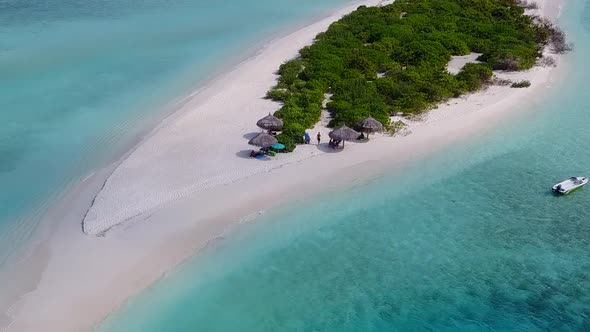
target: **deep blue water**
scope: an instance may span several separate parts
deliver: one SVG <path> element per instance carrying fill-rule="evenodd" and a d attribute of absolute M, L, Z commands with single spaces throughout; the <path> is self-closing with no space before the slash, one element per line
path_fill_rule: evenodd
<path fill-rule="evenodd" d="M 199 0 L 104 0 L 94 1 L 0 0 L 0 178 L 0 264 L 31 235 L 47 206 L 68 187 L 125 150 L 142 131 L 163 116 L 164 106 L 231 64 L 243 59 L 268 38 L 347 3 L 350 0 L 262 0 L 256 1 L 234 0 L 211 1 Z"/>
<path fill-rule="evenodd" d="M 570 176 L 590 176 L 590 156 L 587 145 L 590 140 L 590 90 L 585 86 L 590 69 L 586 64 L 590 49 L 590 1 L 576 0 L 568 2 L 561 19 L 570 37 L 576 44 L 575 52 L 567 57 L 572 64 L 566 79 L 557 82 L 552 92 L 541 97 L 526 111 L 515 109 L 519 113 L 490 131 L 414 163 L 401 171 L 346 190 L 338 194 L 322 195 L 275 210 L 255 222 L 243 225 L 133 299 L 101 326 L 100 331 L 506 331 L 590 331 L 590 192 L 587 188 L 566 197 L 554 197 L 548 190 L 552 184 Z"/>

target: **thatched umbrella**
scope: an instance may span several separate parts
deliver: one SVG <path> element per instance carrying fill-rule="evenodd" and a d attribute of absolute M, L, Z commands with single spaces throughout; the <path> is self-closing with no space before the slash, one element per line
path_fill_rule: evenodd
<path fill-rule="evenodd" d="M 283 126 L 283 121 L 280 119 L 274 116 L 269 113 L 269 115 L 261 119 L 257 122 L 257 126 L 265 130 L 274 131 L 278 131 L 282 130 Z"/>
<path fill-rule="evenodd" d="M 344 146 L 344 141 L 347 141 L 356 140 L 360 134 L 354 130 L 350 128 L 345 125 L 343 125 L 343 126 L 334 130 L 329 133 L 329 137 L 337 141 L 343 141 L 343 148 Z"/>
<path fill-rule="evenodd" d="M 369 135 L 369 133 L 375 132 L 379 132 L 383 131 L 383 125 L 378 121 L 370 116 L 362 120 L 357 123 L 357 127 L 361 129 L 362 131 L 367 133 L 367 139 Z"/>
<path fill-rule="evenodd" d="M 252 138 L 248 143 L 251 145 L 258 146 L 263 148 L 267 148 L 273 145 L 274 144 L 278 143 L 277 139 L 273 136 L 269 134 L 265 133 L 261 133 Z"/>

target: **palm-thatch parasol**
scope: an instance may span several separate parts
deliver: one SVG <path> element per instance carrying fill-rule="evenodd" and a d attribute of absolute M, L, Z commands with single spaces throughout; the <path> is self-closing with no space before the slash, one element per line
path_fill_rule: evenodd
<path fill-rule="evenodd" d="M 263 148 L 267 148 L 273 145 L 274 144 L 278 143 L 277 139 L 273 136 L 269 134 L 265 133 L 261 133 L 252 138 L 248 143 L 251 145 L 258 146 Z"/>
<path fill-rule="evenodd" d="M 280 119 L 274 116 L 269 113 L 269 115 L 261 119 L 257 122 L 257 126 L 265 130 L 274 131 L 278 131 L 282 130 L 283 126 L 283 121 Z"/>
<path fill-rule="evenodd" d="M 343 148 L 344 146 L 344 141 L 347 141 L 356 140 L 360 134 L 354 130 L 350 128 L 345 125 L 341 126 L 341 127 L 334 130 L 329 133 L 329 137 L 337 141 L 343 141 Z"/>
<path fill-rule="evenodd" d="M 383 125 L 378 121 L 370 116 L 358 122 L 356 126 L 362 130 L 362 131 L 367 133 L 367 139 L 369 134 L 370 133 L 375 132 L 379 132 L 383 131 Z"/>

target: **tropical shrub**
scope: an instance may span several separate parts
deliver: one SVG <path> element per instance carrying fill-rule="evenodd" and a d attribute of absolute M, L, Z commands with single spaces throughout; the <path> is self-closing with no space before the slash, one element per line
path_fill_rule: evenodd
<path fill-rule="evenodd" d="M 472 92 L 481 89 L 483 85 L 488 83 L 492 80 L 493 73 L 491 69 L 488 65 L 476 63 L 467 63 L 456 76 L 456 78 L 465 84 L 463 86 L 467 92 Z"/>
<path fill-rule="evenodd" d="M 523 80 L 523 81 L 516 82 L 511 85 L 512 88 L 527 88 L 531 86 L 531 82 L 527 80 Z"/>
<path fill-rule="evenodd" d="M 522 7 L 530 6 L 521 0 L 405 0 L 381 7 L 362 7 L 332 24 L 327 31 L 317 35 L 313 44 L 301 49 L 298 57 L 280 66 L 278 84 L 266 94 L 268 98 L 283 103 L 276 115 L 285 121 L 285 129 L 277 138 L 291 150 L 302 141 L 304 131 L 319 121 L 325 93 L 333 94 L 327 108 L 333 116 L 330 126 L 353 125 L 359 120 L 370 115 L 388 126 L 390 113 L 402 112 L 411 116 L 427 111 L 447 99 L 480 89 L 492 80 L 492 69 L 515 71 L 528 69 L 534 66 L 544 46 L 549 44 L 557 52 L 565 52 L 572 46 L 565 41 L 564 33 L 547 20 L 526 16 Z M 472 52 L 482 53 L 479 64 L 468 64 L 456 75 L 449 74 L 445 68 L 452 55 L 465 55 Z"/>

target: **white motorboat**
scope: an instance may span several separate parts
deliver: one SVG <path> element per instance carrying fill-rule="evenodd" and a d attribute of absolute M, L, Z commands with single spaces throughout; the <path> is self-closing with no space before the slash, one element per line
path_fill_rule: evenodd
<path fill-rule="evenodd" d="M 584 177 L 572 177 L 568 179 L 557 184 L 552 187 L 552 191 L 557 194 L 561 194 L 565 195 L 570 193 L 584 186 L 588 182 L 588 178 Z"/>

